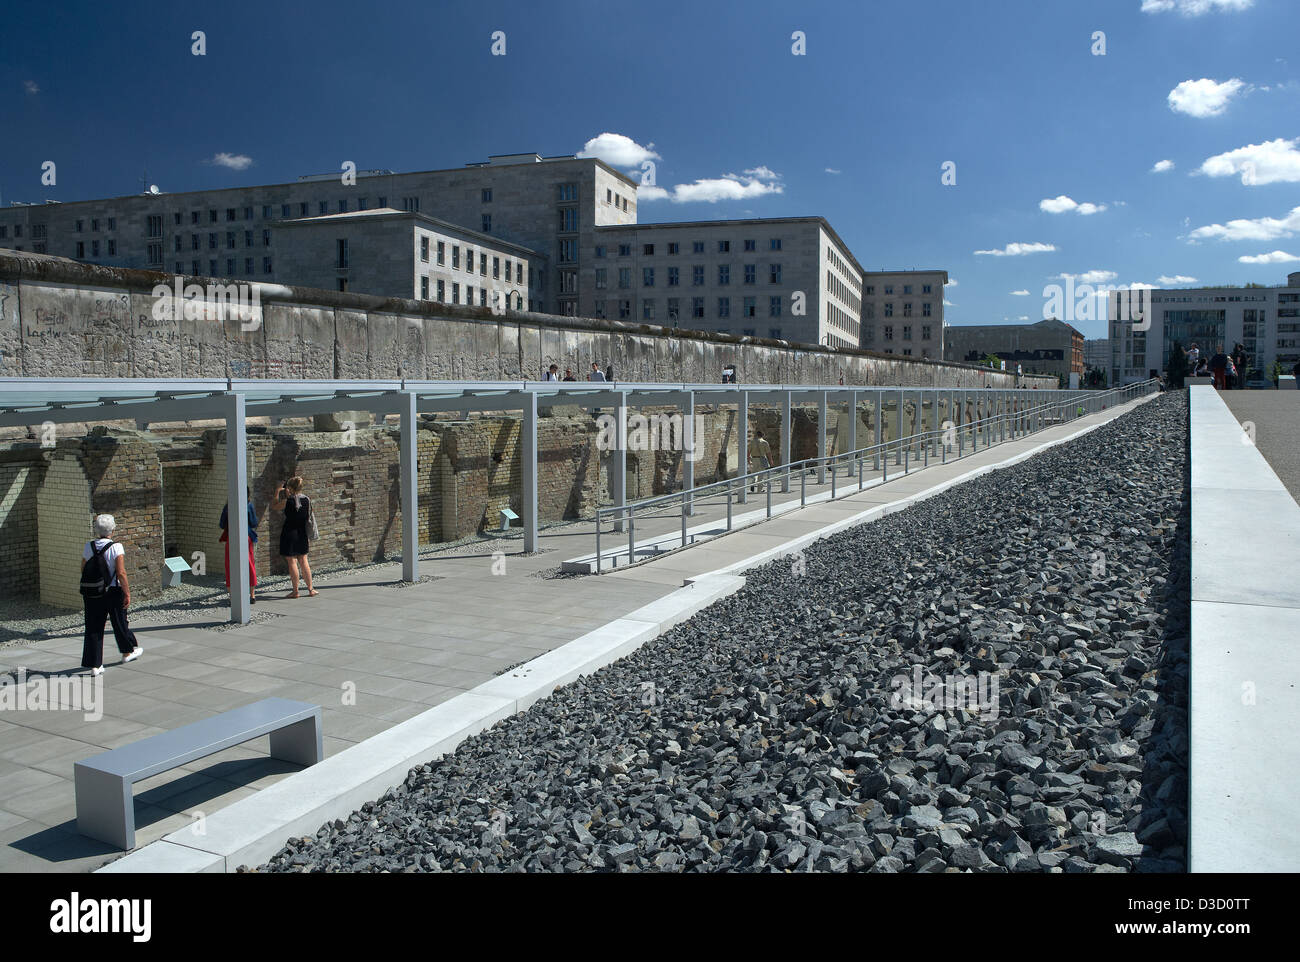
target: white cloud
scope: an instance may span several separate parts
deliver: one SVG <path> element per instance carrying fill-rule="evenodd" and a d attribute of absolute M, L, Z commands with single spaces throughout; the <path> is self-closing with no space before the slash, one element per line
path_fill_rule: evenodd
<path fill-rule="evenodd" d="M 1056 277 L 1061 280 L 1072 279 L 1080 283 L 1089 284 L 1107 283 L 1115 279 L 1118 275 L 1112 271 L 1094 269 L 1078 275 L 1063 273 Z"/>
<path fill-rule="evenodd" d="M 945 283 L 944 287 L 954 287 L 959 286 L 959 282 L 954 278 L 949 278 Z"/>
<path fill-rule="evenodd" d="M 826 167 L 825 172 L 829 174 L 837 175 L 843 172 L 839 169 L 837 169 Z"/>
<path fill-rule="evenodd" d="M 30 95 L 34 95 L 39 93 L 40 89 L 36 82 L 30 80 L 26 80 L 23 85 L 26 93 Z"/>
<path fill-rule="evenodd" d="M 1275 250 L 1269 253 L 1257 255 L 1244 255 L 1238 258 L 1239 263 L 1252 264 L 1276 264 L 1300 261 L 1300 257 L 1281 250 Z"/>
<path fill-rule="evenodd" d="M 692 183 L 676 185 L 670 190 L 645 199 L 667 198 L 674 203 L 704 202 L 709 203 L 732 200 L 744 200 L 784 192 L 784 186 L 780 182 L 780 175 L 762 165 L 746 170 L 740 175 L 728 173 L 718 178 L 699 179 Z"/>
<path fill-rule="evenodd" d="M 1212 11 L 1236 12 L 1250 9 L 1253 5 L 1254 0 L 1143 0 L 1141 8 L 1142 13 L 1161 13 L 1175 10 L 1185 16 L 1199 16 Z"/>
<path fill-rule="evenodd" d="M 1183 275 L 1176 275 L 1172 276 L 1162 275 L 1158 277 L 1159 284 L 1167 286 L 1192 284 L 1197 282 L 1197 278 Z"/>
<path fill-rule="evenodd" d="M 1173 161 L 1168 159 L 1162 159 L 1153 165 L 1150 172 L 1157 173 L 1165 172 L 1174 169 L 1175 165 Z"/>
<path fill-rule="evenodd" d="M 247 155 L 219 152 L 210 159 L 206 163 L 229 168 L 235 170 L 243 170 L 253 165 L 253 159 Z"/>
<path fill-rule="evenodd" d="M 958 306 L 952 302 L 944 298 L 943 302 L 944 306 L 953 307 Z"/>
<path fill-rule="evenodd" d="M 1026 289 L 1022 289 L 1009 292 L 1011 296 L 1029 296 L 1030 292 Z"/>
<path fill-rule="evenodd" d="M 1002 249 L 978 250 L 974 251 L 974 255 L 1011 256 L 1021 256 L 1036 253 L 1056 251 L 1055 245 L 1037 242 L 1024 243 L 1018 242 L 1012 242 Z"/>
<path fill-rule="evenodd" d="M 1168 95 L 1168 102 L 1171 110 L 1199 118 L 1215 116 L 1222 114 L 1231 99 L 1243 90 L 1248 89 L 1246 84 L 1239 79 L 1235 78 L 1219 83 L 1206 77 L 1198 80 L 1187 80 L 1180 83 Z"/>
<path fill-rule="evenodd" d="M 1280 138 L 1257 145 L 1253 144 L 1207 158 L 1198 171 L 1212 177 L 1230 176 L 1239 173 L 1243 184 L 1248 186 L 1263 185 L 1278 182 L 1300 182 L 1300 137 L 1290 141 Z"/>
<path fill-rule="evenodd" d="M 663 159 L 653 149 L 653 142 L 643 147 L 625 135 L 608 132 L 604 132 L 586 142 L 583 149 L 575 155 L 581 158 L 598 158 L 614 166 L 622 168 L 640 168 L 643 161 Z"/>
<path fill-rule="evenodd" d="M 1022 315 L 1017 317 L 1016 321 L 1029 321 L 1029 317 L 1026 315 Z"/>
<path fill-rule="evenodd" d="M 1068 212 L 1075 212 L 1081 215 L 1089 215 L 1106 210 L 1106 204 L 1099 205 L 1088 202 L 1080 203 L 1065 195 L 1060 195 L 1056 198 L 1040 200 L 1039 208 L 1046 212 L 1056 214 Z"/>
<path fill-rule="evenodd" d="M 664 199 L 669 197 L 669 192 L 664 188 L 654 185 L 642 185 L 638 187 L 637 198 L 638 202 Z"/>
<path fill-rule="evenodd" d="M 1294 208 L 1283 218 L 1264 217 L 1253 219 L 1232 219 L 1225 225 L 1217 223 L 1196 228 L 1189 234 L 1189 241 L 1194 242 L 1205 239 L 1217 239 L 1223 241 L 1268 241 L 1283 237 L 1289 237 L 1300 230 L 1300 206 Z"/>

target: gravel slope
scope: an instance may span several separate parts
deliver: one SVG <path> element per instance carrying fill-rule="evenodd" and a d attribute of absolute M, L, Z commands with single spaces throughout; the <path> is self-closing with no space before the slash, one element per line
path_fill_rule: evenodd
<path fill-rule="evenodd" d="M 310 838 L 292 840 L 261 871 L 947 871 L 1184 871 L 1186 827 L 1188 566 L 1185 399 L 1169 393 L 1074 441 L 749 573 L 747 587 L 629 656 L 463 743 L 453 755 L 411 771 L 404 785 Z M 959 707 L 936 707 L 933 678 L 976 682 Z M 922 689 L 909 699 L 903 686 L 919 679 Z"/>

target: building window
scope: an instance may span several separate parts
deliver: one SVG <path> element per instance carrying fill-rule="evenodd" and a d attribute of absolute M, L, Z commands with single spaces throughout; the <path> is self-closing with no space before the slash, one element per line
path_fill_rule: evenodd
<path fill-rule="evenodd" d="M 702 265 L 694 265 L 692 269 L 693 273 L 693 286 L 703 286 L 705 282 L 705 267 Z"/>
<path fill-rule="evenodd" d="M 912 285 L 903 285 L 903 295 L 912 295 Z"/>
<path fill-rule="evenodd" d="M 162 219 L 161 215 L 150 215 L 147 219 L 147 228 L 149 237 L 162 237 Z"/>
<path fill-rule="evenodd" d="M 270 229 L 262 229 L 262 246 L 266 247 L 271 245 L 271 233 Z"/>
<path fill-rule="evenodd" d="M 439 278 L 436 285 L 436 296 L 438 302 L 445 302 L 445 280 Z"/>
<path fill-rule="evenodd" d="M 692 317 L 700 319 L 704 318 L 704 298 L 700 297 L 694 297 L 692 300 Z"/>
<path fill-rule="evenodd" d="M 493 198 L 492 188 L 483 188 L 481 191 L 481 203 L 491 203 Z"/>
<path fill-rule="evenodd" d="M 426 236 L 421 236 L 420 241 L 420 260 L 425 263 L 428 263 L 429 259 L 429 238 Z"/>
<path fill-rule="evenodd" d="M 903 317 L 912 317 L 912 306 L 911 302 L 905 302 L 903 306 Z"/>
<path fill-rule="evenodd" d="M 921 329 L 922 333 L 922 340 L 931 340 L 931 326 L 927 325 L 923 325 Z"/>
<path fill-rule="evenodd" d="M 481 219 L 481 231 L 485 233 L 491 232 L 492 226 L 491 214 L 483 213 Z"/>
<path fill-rule="evenodd" d="M 770 283 L 775 284 L 780 284 L 782 280 L 782 265 L 778 263 L 770 264 Z"/>
<path fill-rule="evenodd" d="M 744 267 L 744 284 L 752 284 L 756 283 L 756 265 L 750 264 L 746 264 Z"/>
<path fill-rule="evenodd" d="M 253 246 L 253 232 L 250 230 L 246 230 L 244 233 L 244 241 L 245 247 L 249 247 Z"/>
<path fill-rule="evenodd" d="M 724 265 L 718 265 L 718 285 L 721 286 L 729 285 L 730 274 L 729 271 L 729 265 L 722 264 Z"/>
<path fill-rule="evenodd" d="M 769 296 L 769 317 L 782 317 L 782 300 L 781 296 Z"/>
<path fill-rule="evenodd" d="M 893 302 L 886 302 L 884 305 L 884 317 L 893 317 Z"/>
<path fill-rule="evenodd" d="M 500 259 L 497 255 L 492 258 L 492 275 L 494 279 L 500 279 Z"/>
<path fill-rule="evenodd" d="M 667 298 L 667 319 L 675 324 L 679 321 L 679 298 Z"/>
<path fill-rule="evenodd" d="M 338 202 L 338 213 L 346 213 L 348 209 L 348 203 L 346 199 L 340 199 Z"/>
<path fill-rule="evenodd" d="M 272 218 L 272 205 L 262 205 L 262 219 L 267 220 Z"/>
<path fill-rule="evenodd" d="M 191 271 L 192 275 L 199 275 L 201 272 L 201 262 L 198 260 L 192 260 L 191 265 Z"/>
<path fill-rule="evenodd" d="M 773 339 L 781 339 L 781 328 L 778 327 L 774 328 L 769 328 L 769 336 Z"/>
<path fill-rule="evenodd" d="M 436 245 L 436 262 L 439 266 L 443 266 L 445 263 L 445 241 L 438 241 Z"/>
<path fill-rule="evenodd" d="M 606 258 L 606 247 L 601 245 L 594 246 L 594 258 Z"/>
<path fill-rule="evenodd" d="M 174 251 L 179 253 L 182 249 L 182 238 L 180 234 L 176 234 L 174 237 Z"/>
<path fill-rule="evenodd" d="M 523 262 L 516 262 L 516 283 L 523 284 Z"/>
<path fill-rule="evenodd" d="M 653 256 L 655 252 L 655 245 L 651 243 L 652 244 L 643 244 L 643 256 Z"/>
<path fill-rule="evenodd" d="M 932 291 L 932 287 L 929 283 L 922 286 L 922 294 L 930 294 Z"/>
<path fill-rule="evenodd" d="M 85 243 L 80 241 L 76 242 L 76 257 L 79 259 L 84 259 L 85 255 Z"/>
<path fill-rule="evenodd" d="M 263 273 L 268 275 L 272 273 L 272 261 L 271 257 L 267 256 L 263 258 Z"/>
<path fill-rule="evenodd" d="M 655 301 L 652 299 L 643 299 L 642 306 L 642 321 L 655 321 Z"/>
<path fill-rule="evenodd" d="M 654 267 L 643 268 L 643 287 L 653 287 L 655 283 Z"/>
<path fill-rule="evenodd" d="M 116 241 L 110 238 L 107 242 L 107 252 L 108 256 L 116 256 Z"/>
<path fill-rule="evenodd" d="M 558 229 L 562 232 L 575 232 L 579 230 L 578 212 L 577 208 L 560 208 L 558 212 L 560 225 Z"/>
<path fill-rule="evenodd" d="M 675 255 L 679 253 L 680 249 L 679 243 L 675 242 L 669 242 L 667 246 L 669 255 Z"/>
<path fill-rule="evenodd" d="M 922 316 L 926 317 L 930 317 L 932 310 L 932 305 L 928 302 L 922 303 Z"/>
<path fill-rule="evenodd" d="M 886 325 L 883 329 L 883 340 L 893 340 L 893 332 L 894 330 L 892 325 Z"/>
<path fill-rule="evenodd" d="M 742 312 L 745 317 L 756 317 L 756 297 L 744 297 Z"/>
<path fill-rule="evenodd" d="M 82 219 L 75 220 L 75 232 L 79 233 L 83 232 L 83 227 L 84 223 Z"/>
<path fill-rule="evenodd" d="M 718 297 L 718 307 L 717 309 L 719 318 L 729 318 L 730 314 L 730 301 L 729 297 Z"/>
<path fill-rule="evenodd" d="M 619 320 L 626 320 L 630 319 L 631 313 L 631 301 L 626 299 L 620 299 L 618 303 Z"/>
<path fill-rule="evenodd" d="M 631 244 L 620 244 L 618 247 L 618 257 L 624 257 L 631 256 Z"/>
<path fill-rule="evenodd" d="M 233 249 L 236 245 L 236 237 L 235 232 L 229 230 L 226 234 L 226 245 L 227 249 Z"/>
<path fill-rule="evenodd" d="M 563 239 L 559 241 L 559 263 L 573 263 L 577 262 L 577 245 L 578 243 L 576 239 Z"/>
<path fill-rule="evenodd" d="M 868 285 L 865 289 L 866 295 L 874 295 L 874 286 Z"/>
<path fill-rule="evenodd" d="M 667 284 L 672 287 L 679 286 L 680 279 L 679 274 L 679 268 L 675 266 L 667 268 Z"/>
<path fill-rule="evenodd" d="M 603 268 L 599 268 L 595 270 L 595 289 L 607 289 L 607 269 Z"/>
<path fill-rule="evenodd" d="M 452 283 L 452 293 L 451 304 L 459 304 L 460 298 L 460 287 L 459 283 Z"/>
<path fill-rule="evenodd" d="M 479 271 L 480 275 L 486 277 L 488 270 L 488 260 L 486 252 L 479 252 Z"/>
<path fill-rule="evenodd" d="M 487 300 L 488 290 L 484 287 L 480 287 L 479 292 L 479 306 L 483 307 L 487 306 Z"/>
<path fill-rule="evenodd" d="M 884 294 L 888 295 L 892 295 L 894 293 L 892 285 L 886 285 L 884 289 Z"/>
<path fill-rule="evenodd" d="M 606 193 L 606 204 L 612 204 L 612 190 L 607 188 Z"/>
<path fill-rule="evenodd" d="M 693 253 L 700 254 L 704 253 L 705 245 L 703 241 L 695 241 L 692 245 Z"/>
<path fill-rule="evenodd" d="M 912 338 L 912 328 L 909 324 L 902 327 L 902 339 L 910 341 Z"/>
<path fill-rule="evenodd" d="M 743 242 L 745 252 L 756 251 L 756 241 L 752 239 L 745 239 Z"/>
<path fill-rule="evenodd" d="M 730 251 L 730 244 L 729 240 L 719 240 L 717 249 L 719 253 L 726 253 Z"/>
<path fill-rule="evenodd" d="M 619 268 L 619 275 L 618 288 L 623 289 L 630 288 L 630 268 Z"/>
<path fill-rule="evenodd" d="M 460 247 L 457 245 L 453 245 L 451 249 L 452 251 L 452 258 L 451 265 L 453 269 L 459 269 L 460 263 Z"/>
<path fill-rule="evenodd" d="M 281 219 L 287 219 L 291 217 L 291 204 L 281 204 Z"/>
<path fill-rule="evenodd" d="M 578 185 L 575 183 L 567 183 L 558 185 L 559 197 L 559 201 L 576 201 L 578 198 Z"/>

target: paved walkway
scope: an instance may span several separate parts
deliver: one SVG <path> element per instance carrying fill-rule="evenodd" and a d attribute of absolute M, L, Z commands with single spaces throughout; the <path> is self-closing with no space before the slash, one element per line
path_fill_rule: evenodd
<path fill-rule="evenodd" d="M 744 559 L 818 528 L 1019 455 L 1123 413 L 1127 405 L 1044 431 L 902 477 L 891 466 L 889 483 L 836 501 L 809 505 L 765 524 L 604 576 L 540 577 L 567 559 L 594 551 L 594 527 L 586 523 L 543 530 L 540 553 L 523 557 L 520 542 L 489 541 L 425 557 L 421 568 L 436 579 L 399 587 L 400 565 L 367 566 L 322 584 L 318 598 L 259 598 L 254 624 L 221 631 L 199 625 L 146 626 L 138 631 L 145 656 L 129 665 L 110 663 L 104 677 L 103 718 L 94 722 L 73 711 L 5 711 L 0 721 L 0 871 L 89 871 L 122 854 L 76 833 L 72 772 L 75 761 L 264 697 L 276 696 L 319 703 L 323 708 L 326 754 L 332 754 L 481 684 L 508 667 L 523 662 L 670 593 L 691 577 Z M 282 778 L 295 767 L 269 758 L 262 739 L 139 783 L 135 794 L 138 848 Z M 62 638 L 32 646 L 0 649 L 0 667 L 79 675 L 80 639 Z M 680 529 L 680 518 L 672 514 L 637 522 L 638 538 Z M 725 517 L 725 500 L 700 502 L 694 523 Z M 830 489 L 809 483 L 810 499 Z M 776 500 L 799 498 L 798 484 Z"/>
<path fill-rule="evenodd" d="M 1232 414 L 1244 427 L 1253 423 L 1256 447 L 1295 499 L 1300 503 L 1300 390 L 1221 391 L 1220 396 Z"/>

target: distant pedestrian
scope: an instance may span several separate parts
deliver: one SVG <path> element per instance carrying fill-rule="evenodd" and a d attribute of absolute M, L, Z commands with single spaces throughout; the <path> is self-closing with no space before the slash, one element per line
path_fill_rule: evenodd
<path fill-rule="evenodd" d="M 254 554 L 254 546 L 258 539 L 257 528 L 259 521 L 252 503 L 250 492 L 247 504 L 248 552 L 248 559 L 250 575 L 250 603 L 255 603 L 256 599 L 254 593 L 257 582 Z M 222 509 L 219 523 L 222 533 L 219 540 L 225 544 L 224 564 L 226 588 L 230 589 L 230 554 L 228 538 L 228 503 Z"/>
<path fill-rule="evenodd" d="M 125 664 L 144 654 L 128 624 L 127 611 L 130 604 L 130 590 L 124 562 L 125 549 L 111 538 L 116 527 L 113 515 L 101 514 L 93 520 L 94 539 L 84 544 L 81 574 L 81 591 L 84 601 L 85 620 L 82 665 L 96 676 L 103 674 L 103 647 L 105 622 L 111 622 L 114 637 Z"/>
<path fill-rule="evenodd" d="M 558 382 L 560 379 L 558 373 L 558 365 L 552 363 L 544 375 L 544 381 L 551 382 Z"/>
<path fill-rule="evenodd" d="M 599 367 L 597 363 L 593 361 L 591 365 L 591 370 L 587 379 L 591 382 L 606 382 L 606 377 Z"/>
<path fill-rule="evenodd" d="M 277 492 L 272 507 L 276 510 L 284 510 L 285 518 L 280 537 L 280 552 L 288 564 L 292 589 L 289 598 L 298 598 L 300 570 L 307 587 L 309 596 L 316 596 L 319 592 L 314 589 L 308 555 L 310 537 L 308 532 L 311 521 L 312 506 L 309 498 L 302 493 L 304 479 L 298 475 L 285 481 Z"/>
<path fill-rule="evenodd" d="M 1296 361 L 1298 362 L 1293 366 L 1292 371 L 1293 376 L 1296 380 L 1295 387 L 1300 390 L 1300 361 Z"/>
<path fill-rule="evenodd" d="M 577 382 L 572 370 L 566 368 L 564 378 L 563 376 L 562 381 L 567 382 Z"/>
<path fill-rule="evenodd" d="M 754 437 L 748 444 L 748 453 L 750 472 L 763 471 L 770 469 L 772 465 L 770 445 L 764 437 L 761 430 L 756 430 Z M 758 485 L 751 483 L 750 492 L 757 491 Z"/>
<path fill-rule="evenodd" d="M 1199 347 L 1194 341 L 1186 352 L 1187 368 L 1195 373 L 1198 371 L 1199 363 L 1201 359 Z"/>
<path fill-rule="evenodd" d="M 614 374 L 612 364 L 606 367 L 604 379 L 608 382 L 614 382 Z"/>
<path fill-rule="evenodd" d="M 1222 345 L 1218 345 L 1217 351 L 1209 360 L 1209 368 L 1215 388 L 1221 390 L 1225 389 L 1225 378 L 1229 362 Z"/>
<path fill-rule="evenodd" d="M 1244 389 L 1247 375 L 1248 357 L 1241 343 L 1237 343 L 1234 348 L 1233 352 L 1230 356 L 1236 371 L 1236 377 L 1233 386 L 1236 389 Z"/>

